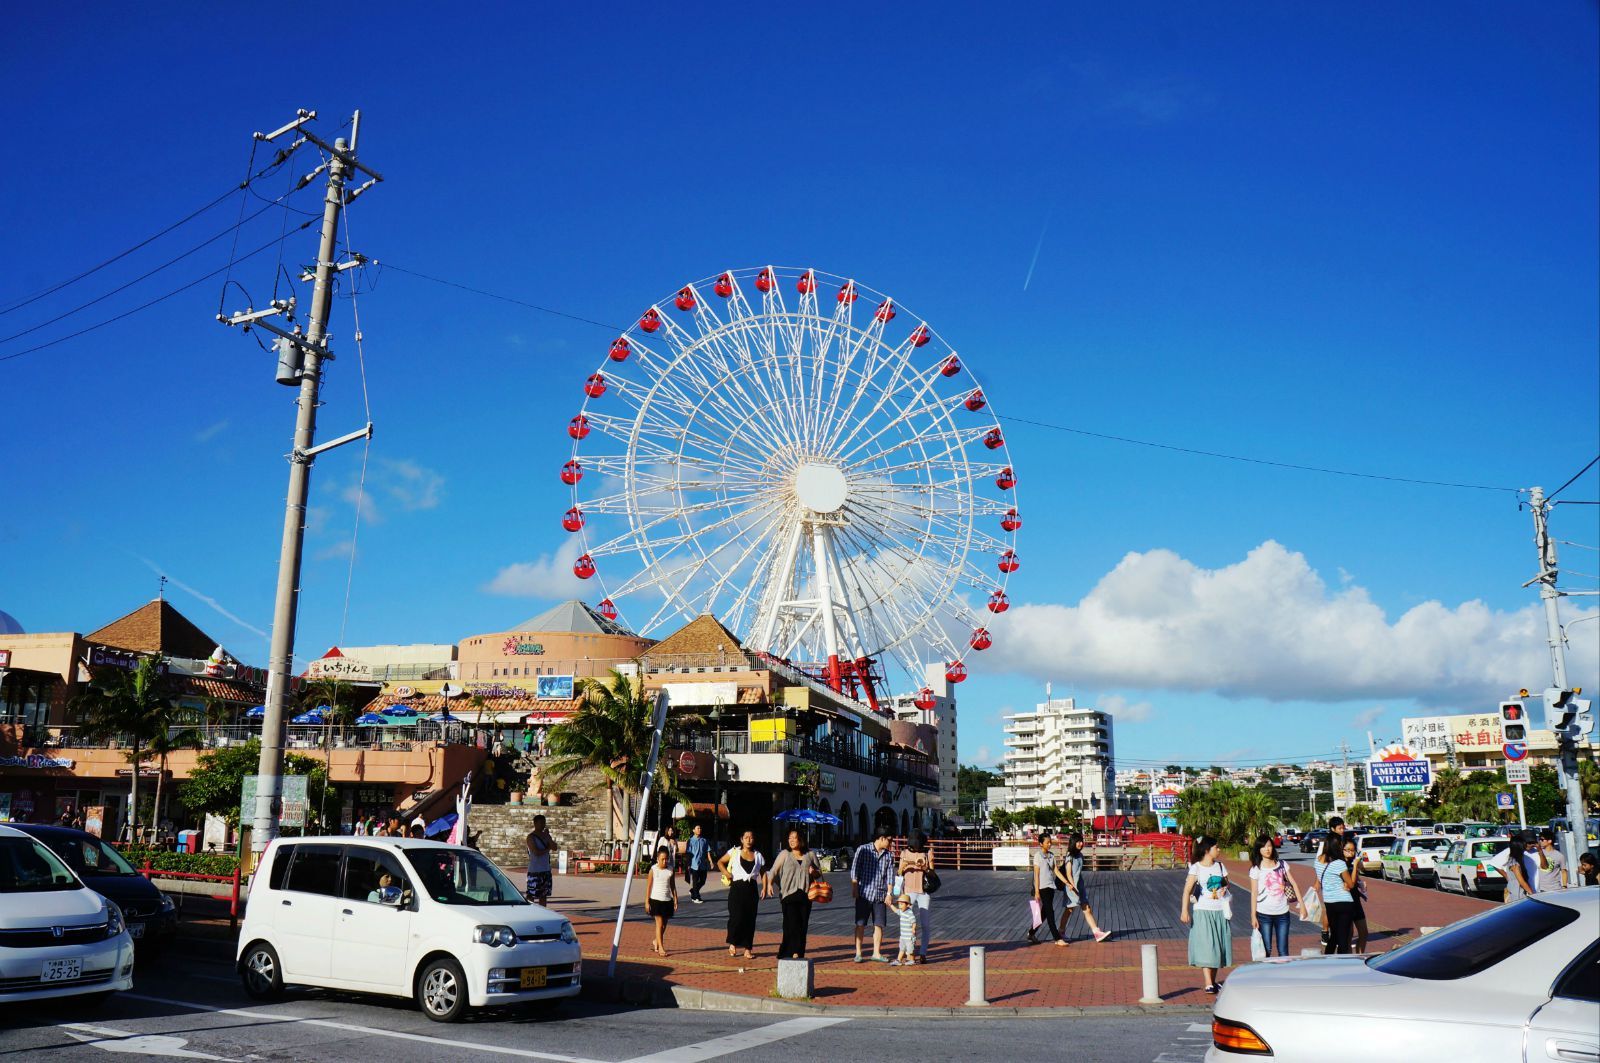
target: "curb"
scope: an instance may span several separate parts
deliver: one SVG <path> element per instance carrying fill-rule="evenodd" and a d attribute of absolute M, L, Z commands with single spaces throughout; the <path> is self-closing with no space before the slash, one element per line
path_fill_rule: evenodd
<path fill-rule="evenodd" d="M 785 1015 L 828 1015 L 849 1018 L 926 1018 L 975 1020 L 1032 1018 L 1084 1018 L 1149 1015 L 1210 1015 L 1210 1005 L 1150 1005 L 1050 1006 L 925 1007 L 882 1005 L 863 1006 L 823 1004 L 676 986 L 653 978 L 629 977 L 620 979 L 585 975 L 581 994 L 586 998 L 648 1007 L 669 1007 L 687 1010 Z"/>

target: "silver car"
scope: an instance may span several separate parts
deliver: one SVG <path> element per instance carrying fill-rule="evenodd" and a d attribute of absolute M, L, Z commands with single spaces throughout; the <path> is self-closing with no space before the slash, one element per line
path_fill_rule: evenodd
<path fill-rule="evenodd" d="M 1213 1045 L 1206 1058 L 1216 1062 L 1268 1056 L 1296 1061 L 1349 1063 L 1350 1059 L 1534 1061 L 1600 1061 L 1600 886 L 1542 894 L 1518 904 L 1493 908 L 1378 957 L 1330 956 L 1258 963 L 1240 968 L 1224 984 L 1213 1010 Z"/>

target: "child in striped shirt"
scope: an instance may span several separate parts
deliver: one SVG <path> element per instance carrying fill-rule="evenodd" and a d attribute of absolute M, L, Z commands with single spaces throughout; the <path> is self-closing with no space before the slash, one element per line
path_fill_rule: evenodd
<path fill-rule="evenodd" d="M 895 894 L 890 905 L 897 911 L 899 919 L 899 953 L 890 966 L 913 966 L 917 935 L 916 910 L 909 895 L 903 891 L 901 878 L 897 876 L 895 882 Z"/>

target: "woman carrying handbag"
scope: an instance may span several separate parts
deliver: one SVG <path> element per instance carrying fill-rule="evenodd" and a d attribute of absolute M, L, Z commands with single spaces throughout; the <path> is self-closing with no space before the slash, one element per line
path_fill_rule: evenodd
<path fill-rule="evenodd" d="M 933 855 L 927 843 L 926 835 L 920 830 L 914 830 L 906 848 L 901 851 L 897 871 L 902 880 L 902 887 L 916 913 L 917 943 L 912 962 L 916 964 L 925 964 L 931 938 L 931 894 L 938 889 L 938 878 L 933 866 Z"/>

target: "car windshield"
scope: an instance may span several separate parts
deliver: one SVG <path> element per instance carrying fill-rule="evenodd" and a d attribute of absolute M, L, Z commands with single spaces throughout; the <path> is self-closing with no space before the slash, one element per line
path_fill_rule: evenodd
<path fill-rule="evenodd" d="M 1358 843 L 1361 848 L 1368 849 L 1392 846 L 1396 839 L 1391 835 L 1369 835 L 1361 838 Z"/>
<path fill-rule="evenodd" d="M 1486 841 L 1473 843 L 1471 852 L 1473 858 L 1487 858 L 1497 854 L 1509 845 L 1509 841 L 1500 840 L 1498 841 Z"/>
<path fill-rule="evenodd" d="M 0 838 L 0 894 L 74 890 L 80 888 L 80 883 L 62 860 L 47 847 L 31 837 L 6 836 Z"/>
<path fill-rule="evenodd" d="M 1576 920 L 1579 916 L 1575 910 L 1530 899 L 1521 903 L 1493 909 L 1480 915 L 1426 935 L 1407 945 L 1367 961 L 1372 968 L 1403 977 L 1431 980 L 1450 980 L 1476 975 Z"/>
<path fill-rule="evenodd" d="M 93 836 L 53 836 L 48 843 L 51 849 L 71 866 L 74 871 L 84 875 L 105 876 L 120 875 L 131 876 L 139 874 L 125 858 L 113 848 Z"/>
<path fill-rule="evenodd" d="M 1446 837 L 1422 838 L 1413 839 L 1410 843 L 1410 851 L 1437 852 L 1444 851 L 1450 844 L 1450 839 Z"/>
<path fill-rule="evenodd" d="M 472 850 L 448 848 L 409 848 L 404 850 L 407 859 L 416 871 L 423 890 L 435 901 L 446 904 L 479 906 L 524 904 L 528 903 L 521 893 L 490 860 Z"/>

